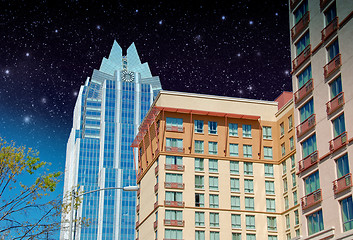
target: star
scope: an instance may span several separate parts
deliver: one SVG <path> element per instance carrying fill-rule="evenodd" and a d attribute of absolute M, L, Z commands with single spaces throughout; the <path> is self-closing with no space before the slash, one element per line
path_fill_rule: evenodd
<path fill-rule="evenodd" d="M 5 71 L 5 75 L 6 73 L 8 75 L 10 72 L 7 68 Z"/>
<path fill-rule="evenodd" d="M 253 25 L 254 22 L 251 20 L 249 22 L 250 25 Z"/>
<path fill-rule="evenodd" d="M 163 24 L 163 20 L 160 20 L 159 23 L 159 25 L 162 25 Z"/>
<path fill-rule="evenodd" d="M 25 116 L 23 120 L 25 124 L 26 122 L 27 124 L 30 123 L 31 119 L 30 116 Z"/>
<path fill-rule="evenodd" d="M 47 100 L 44 96 L 41 100 L 41 103 L 45 104 L 46 102 L 47 104 Z"/>
<path fill-rule="evenodd" d="M 137 13 L 140 11 L 137 9 L 134 11 Z"/>
<path fill-rule="evenodd" d="M 99 26 L 98 24 L 96 27 L 97 30 L 100 30 L 101 28 L 100 24 Z"/>
<path fill-rule="evenodd" d="M 58 33 L 58 30 L 56 28 L 54 32 L 57 33 Z"/>
<path fill-rule="evenodd" d="M 26 55 L 27 57 L 31 55 L 27 52 L 25 55 Z"/>
<path fill-rule="evenodd" d="M 227 18 L 224 16 L 222 16 L 221 19 L 224 20 Z"/>

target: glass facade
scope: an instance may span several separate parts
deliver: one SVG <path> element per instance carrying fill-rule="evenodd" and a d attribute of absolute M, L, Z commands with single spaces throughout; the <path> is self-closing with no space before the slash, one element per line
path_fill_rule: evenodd
<path fill-rule="evenodd" d="M 134 44 L 129 47 L 126 56 L 122 56 L 122 50 L 118 44 L 114 42 L 109 58 L 104 58 L 99 70 L 94 70 L 93 74 L 81 88 L 75 108 L 72 132 L 68 141 L 64 191 L 70 191 L 78 186 L 80 191 L 85 192 L 102 188 L 132 186 L 136 185 L 136 168 L 132 148 L 130 147 L 138 130 L 139 125 L 148 111 L 153 100 L 161 89 L 159 78 L 151 75 L 148 65 L 141 63 Z M 88 226 L 77 228 L 75 234 L 75 239 L 134 239 L 135 231 L 136 192 L 125 192 L 121 190 L 106 190 L 82 196 L 83 201 L 77 213 L 77 217 L 90 219 Z M 62 228 L 61 235 L 68 235 Z"/>

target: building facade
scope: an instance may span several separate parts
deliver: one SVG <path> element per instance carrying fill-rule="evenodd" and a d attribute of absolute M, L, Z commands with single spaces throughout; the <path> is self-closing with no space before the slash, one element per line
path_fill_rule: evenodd
<path fill-rule="evenodd" d="M 352 121 L 353 115 L 353 74 L 353 19 L 353 0 L 290 0 L 291 53 L 292 57 L 292 79 L 295 105 L 294 116 L 296 125 L 298 170 L 298 191 L 301 201 L 302 239 L 353 239 L 352 169 L 353 165 L 353 125 Z"/>
<path fill-rule="evenodd" d="M 132 146 L 138 149 L 138 184 L 140 188 L 137 194 L 136 225 L 136 239 L 150 240 L 161 239 L 194 239 L 198 240 L 209 239 L 213 240 L 224 239 L 238 240 L 243 239 L 251 240 L 256 239 L 285 240 L 300 234 L 299 204 L 297 190 L 293 111 L 292 93 L 284 93 L 274 102 L 196 94 L 161 91 L 142 123 Z"/>
<path fill-rule="evenodd" d="M 102 188 L 136 185 L 136 167 L 134 161 L 133 152 L 130 145 L 138 131 L 138 127 L 161 88 L 159 78 L 152 76 L 147 63 L 141 64 L 135 45 L 133 43 L 127 50 L 127 54 L 123 56 L 121 47 L 115 41 L 108 58 L 103 59 L 99 70 L 94 70 L 92 75 L 80 89 L 74 112 L 73 127 L 68 141 L 65 174 L 64 193 L 70 192 L 75 189 L 81 192 L 86 192 Z M 121 190 L 106 190 L 85 195 L 81 198 L 82 202 L 75 214 L 75 218 L 84 218 L 89 221 L 89 226 L 75 226 L 73 235 L 75 239 L 134 239 L 135 231 L 135 220 L 136 192 L 125 192 Z M 61 239 L 69 239 L 69 233 L 67 221 L 61 228 Z"/>

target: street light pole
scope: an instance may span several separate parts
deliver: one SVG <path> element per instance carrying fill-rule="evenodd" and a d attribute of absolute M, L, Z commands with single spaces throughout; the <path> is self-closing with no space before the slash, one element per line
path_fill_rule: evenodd
<path fill-rule="evenodd" d="M 73 230 L 72 232 L 73 222 L 73 217 L 74 201 L 75 199 L 87 194 L 89 194 L 95 192 L 107 190 L 117 190 L 121 189 L 125 191 L 136 191 L 139 189 L 138 186 L 127 186 L 123 187 L 114 187 L 102 188 L 86 192 L 82 193 L 77 195 L 75 189 L 72 190 L 71 199 L 71 209 L 70 214 L 69 231 L 69 240 L 72 240 Z"/>

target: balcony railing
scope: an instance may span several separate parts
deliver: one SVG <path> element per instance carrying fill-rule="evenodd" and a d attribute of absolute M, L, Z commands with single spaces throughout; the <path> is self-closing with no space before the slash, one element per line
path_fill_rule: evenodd
<path fill-rule="evenodd" d="M 167 226 L 176 226 L 183 227 L 184 225 L 184 221 L 182 220 L 169 220 L 165 219 L 164 221 L 164 225 Z"/>
<path fill-rule="evenodd" d="M 294 99 L 295 103 L 297 103 L 299 102 L 313 90 L 313 79 L 311 79 L 307 81 L 299 90 L 294 93 Z"/>
<path fill-rule="evenodd" d="M 139 221 L 136 221 L 136 227 L 137 229 L 139 225 Z"/>
<path fill-rule="evenodd" d="M 326 110 L 328 115 L 332 114 L 334 112 L 338 109 L 345 104 L 344 95 L 344 93 L 342 92 L 340 93 L 328 102 L 326 104 Z"/>
<path fill-rule="evenodd" d="M 290 7 L 292 11 L 297 5 L 300 1 L 301 0 L 290 0 Z"/>
<path fill-rule="evenodd" d="M 139 212 L 140 208 L 140 204 L 139 203 L 136 207 L 136 212 Z"/>
<path fill-rule="evenodd" d="M 159 187 L 158 183 L 156 183 L 154 187 L 154 192 L 157 192 Z"/>
<path fill-rule="evenodd" d="M 158 199 L 154 204 L 154 208 L 155 210 L 158 206 Z"/>
<path fill-rule="evenodd" d="M 320 0 L 320 8 L 323 9 L 325 8 L 330 1 L 331 0 Z"/>
<path fill-rule="evenodd" d="M 338 28 L 338 17 L 335 17 L 322 31 L 322 41 L 324 41 L 334 33 Z"/>
<path fill-rule="evenodd" d="M 184 183 L 179 183 L 169 182 L 165 182 L 165 188 L 174 189 L 184 189 L 185 186 Z"/>
<path fill-rule="evenodd" d="M 328 77 L 334 72 L 342 65 L 341 58 L 341 54 L 337 54 L 329 63 L 324 66 L 324 77 L 326 78 Z"/>
<path fill-rule="evenodd" d="M 165 170 L 181 171 L 184 171 L 185 167 L 184 165 L 169 164 L 165 164 Z"/>
<path fill-rule="evenodd" d="M 310 13 L 309 11 L 304 14 L 304 15 L 298 22 L 291 30 L 291 35 L 292 39 L 296 38 L 308 25 L 310 20 Z"/>
<path fill-rule="evenodd" d="M 352 175 L 350 172 L 342 177 L 334 181 L 333 182 L 333 188 L 334 194 L 337 194 L 351 187 L 352 187 Z"/>
<path fill-rule="evenodd" d="M 137 196 L 140 196 L 140 187 L 137 191 Z"/>
<path fill-rule="evenodd" d="M 180 147 L 176 147 L 166 146 L 166 151 L 169 152 L 183 153 L 184 152 L 184 148 Z"/>
<path fill-rule="evenodd" d="M 314 152 L 302 160 L 298 162 L 299 166 L 299 172 L 302 172 L 307 169 L 314 165 L 318 162 L 318 151 L 316 151 Z"/>
<path fill-rule="evenodd" d="M 311 129 L 316 125 L 316 116 L 317 115 L 313 114 L 310 116 L 300 124 L 296 127 L 297 133 L 297 137 L 299 137 L 306 133 L 307 132 Z"/>
<path fill-rule="evenodd" d="M 301 199 L 302 208 L 303 210 L 315 205 L 320 202 L 322 201 L 322 194 L 321 189 L 319 189 L 305 196 Z"/>
<path fill-rule="evenodd" d="M 159 166 L 158 164 L 155 168 L 155 175 L 157 175 L 159 171 Z"/>
<path fill-rule="evenodd" d="M 180 132 L 184 132 L 184 127 L 182 126 L 176 126 L 166 125 L 166 129 L 167 131 Z"/>
<path fill-rule="evenodd" d="M 158 220 L 157 220 L 155 221 L 154 222 L 154 226 L 153 224 L 155 230 L 158 226 Z"/>
<path fill-rule="evenodd" d="M 330 141 L 329 144 L 330 151 L 333 152 L 339 149 L 347 144 L 347 133 L 346 131 L 342 133 L 341 134 Z"/>
<path fill-rule="evenodd" d="M 164 201 L 164 205 L 166 206 L 173 207 L 184 207 L 185 203 L 182 201 Z"/>
<path fill-rule="evenodd" d="M 311 55 L 311 45 L 309 44 L 296 58 L 292 61 L 293 65 L 293 70 L 295 70 L 308 59 Z"/>

